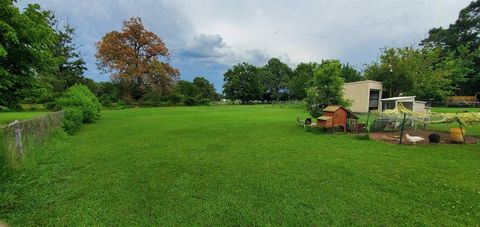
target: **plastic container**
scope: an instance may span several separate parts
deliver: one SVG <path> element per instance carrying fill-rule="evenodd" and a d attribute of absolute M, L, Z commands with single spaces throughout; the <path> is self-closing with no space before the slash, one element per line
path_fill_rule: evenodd
<path fill-rule="evenodd" d="M 463 137 L 465 134 L 465 129 L 455 128 L 451 128 L 450 131 L 450 138 L 451 142 L 462 143 L 464 142 L 464 138 Z M 462 132 L 463 130 L 463 134 L 462 136 Z"/>

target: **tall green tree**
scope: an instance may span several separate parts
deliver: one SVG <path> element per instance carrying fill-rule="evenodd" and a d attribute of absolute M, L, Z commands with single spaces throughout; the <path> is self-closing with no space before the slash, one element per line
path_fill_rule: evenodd
<path fill-rule="evenodd" d="M 380 62 L 375 62 L 368 66 L 365 71 L 365 76 L 367 79 L 379 81 L 383 83 L 383 87 L 385 92 L 387 92 L 389 97 L 394 97 L 406 92 L 411 91 L 414 85 L 414 74 L 410 73 L 409 69 L 410 70 L 412 66 L 408 60 L 412 60 L 407 56 L 410 52 L 411 48 L 398 49 L 392 48 L 385 48 L 380 58 Z"/>
<path fill-rule="evenodd" d="M 405 48 L 386 48 L 380 58 L 380 62 L 373 63 L 365 71 L 366 78 L 383 82 L 384 90 L 388 93 L 390 97 L 401 95 L 415 95 L 418 99 L 427 100 L 443 101 L 457 89 L 456 82 L 462 81 L 465 70 L 458 58 L 450 56 L 444 57 L 440 48 L 426 48 L 416 49 L 409 47 Z"/>
<path fill-rule="evenodd" d="M 364 79 L 361 74 L 356 68 L 351 65 L 347 63 L 346 64 L 342 64 L 342 75 L 346 83 L 360 81 Z"/>
<path fill-rule="evenodd" d="M 258 69 L 254 66 L 247 63 L 240 63 L 242 64 L 235 65 L 224 74 L 224 82 L 223 91 L 226 97 L 227 98 L 233 100 L 241 100 L 242 102 L 246 102 L 252 100 L 260 100 L 262 96 L 264 90 L 261 79 L 258 74 Z"/>
<path fill-rule="evenodd" d="M 306 91 L 309 86 L 309 81 L 313 78 L 313 74 L 314 70 L 317 65 L 316 63 L 300 63 L 295 69 L 293 72 L 292 78 L 290 80 L 288 84 L 288 90 L 290 99 L 298 100 L 302 100 L 307 97 L 306 96 Z"/>
<path fill-rule="evenodd" d="M 199 92 L 199 98 L 203 99 L 214 100 L 218 100 L 218 95 L 215 90 L 214 85 L 211 83 L 206 79 L 204 77 L 198 76 L 193 79 L 193 83 L 197 88 Z"/>
<path fill-rule="evenodd" d="M 344 99 L 344 80 L 342 74 L 342 66 L 339 60 L 323 60 L 319 66 L 314 69 L 314 77 L 312 78 L 310 83 L 311 85 L 307 90 L 307 98 L 306 96 L 307 109 L 312 117 L 316 118 L 322 114 L 325 107 L 329 105 L 341 105 L 348 107 L 350 104 L 348 100 Z"/>
<path fill-rule="evenodd" d="M 33 92 L 35 87 L 43 87 L 39 84 L 41 76 L 52 75 L 58 70 L 58 58 L 55 57 L 53 50 L 58 38 L 58 37 L 51 25 L 51 21 L 54 16 L 48 11 L 41 10 L 40 6 L 36 4 L 31 4 L 22 12 L 14 5 L 14 1 L 10 0 L 0 0 L 0 105 L 9 107 L 18 108 L 20 101 Z"/>
<path fill-rule="evenodd" d="M 57 29 L 58 39 L 55 45 L 54 54 L 60 58 L 60 61 L 58 65 L 58 71 L 52 79 L 51 83 L 53 87 L 55 95 L 59 95 L 75 84 L 83 84 L 89 87 L 90 91 L 95 89 L 92 87 L 93 81 L 83 76 L 84 73 L 87 69 L 86 64 L 74 41 L 75 35 L 75 28 L 68 23 L 62 26 L 57 21 L 54 26 L 60 26 L 63 28 Z"/>
<path fill-rule="evenodd" d="M 287 93 L 288 95 L 287 87 L 291 77 L 293 73 L 292 69 L 286 64 L 282 62 L 277 58 L 271 58 L 265 66 L 259 71 L 265 91 L 264 90 L 263 98 L 266 100 L 276 100 L 287 99 Z"/>
<path fill-rule="evenodd" d="M 471 2 L 467 7 L 461 10 L 457 20 L 447 28 L 434 28 L 429 31 L 429 36 L 421 42 L 421 45 L 428 47 L 437 47 L 443 50 L 443 56 L 448 57 L 451 53 L 457 58 L 461 59 L 462 66 L 468 68 L 465 72 L 465 80 L 457 82 L 461 89 L 456 93 L 467 95 L 472 95 L 476 92 L 480 91 L 480 37 L 480 0 L 476 0 Z"/>

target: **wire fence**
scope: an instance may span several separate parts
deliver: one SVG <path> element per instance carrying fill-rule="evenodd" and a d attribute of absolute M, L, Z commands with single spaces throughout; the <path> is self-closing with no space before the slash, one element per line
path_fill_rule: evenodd
<path fill-rule="evenodd" d="M 63 111 L 50 113 L 44 116 L 38 117 L 31 119 L 19 121 L 15 121 L 7 125 L 0 127 L 2 148 L 0 152 L 4 151 L 3 155 L 11 159 L 15 157 L 21 157 L 33 147 L 41 144 L 57 129 L 61 127 L 64 115 Z"/>

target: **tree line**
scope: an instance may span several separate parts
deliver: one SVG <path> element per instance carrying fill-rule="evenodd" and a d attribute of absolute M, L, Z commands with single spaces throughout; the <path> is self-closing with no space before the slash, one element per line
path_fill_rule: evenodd
<path fill-rule="evenodd" d="M 39 103 L 46 104 L 51 108 L 58 108 L 56 100 L 60 98 L 69 88 L 76 84 L 83 84 L 96 95 L 104 106 L 110 106 L 115 104 L 130 105 L 164 105 L 177 104 L 194 105 L 207 103 L 220 97 L 215 91 L 213 84 L 199 75 L 192 81 L 179 80 L 180 72 L 169 64 L 170 53 L 162 39 L 152 32 L 145 29 L 140 18 L 134 17 L 124 21 L 122 30 L 108 32 L 97 44 L 97 51 L 96 55 L 98 68 L 103 72 L 110 74 L 110 82 L 97 82 L 83 76 L 87 69 L 86 64 L 74 41 L 75 37 L 75 28 L 71 25 L 57 19 L 53 12 L 44 10 L 37 4 L 30 4 L 24 9 L 19 9 L 13 0 L 0 0 L 0 109 L 21 109 L 20 104 L 25 103 L 32 104 Z"/>
<path fill-rule="evenodd" d="M 293 70 L 286 64 L 275 58 L 271 59 L 265 66 L 257 67 L 247 63 L 242 63 L 234 66 L 224 74 L 224 93 L 228 99 L 236 99 L 246 102 L 250 100 L 312 100 L 317 98 L 308 96 L 313 90 L 333 93 L 339 95 L 333 90 L 342 89 L 343 83 L 364 80 L 375 80 L 383 83 L 385 94 L 391 97 L 402 95 L 414 95 L 420 100 L 442 103 L 451 95 L 474 95 L 480 91 L 480 28 L 480 0 L 472 2 L 465 8 L 460 11 L 458 19 L 447 28 L 434 28 L 429 31 L 428 37 L 421 41 L 417 47 L 383 48 L 379 59 L 365 66 L 361 73 L 349 64 L 342 64 L 337 60 L 325 60 L 320 63 L 301 63 Z M 319 84 L 320 75 L 322 73 L 332 77 L 330 81 L 336 81 L 331 89 L 319 89 L 319 85 L 330 87 L 330 83 Z M 325 102 L 322 106 L 329 104 L 346 104 L 340 97 L 337 101 Z M 335 67 L 325 71 L 326 65 L 333 64 L 335 61 Z"/>
<path fill-rule="evenodd" d="M 217 94 L 213 85 L 200 75 L 192 81 L 181 80 L 179 70 L 170 65 L 170 52 L 161 38 L 144 27 L 140 18 L 134 17 L 124 21 L 121 30 L 108 32 L 96 43 L 97 51 L 96 56 L 98 68 L 103 72 L 110 75 L 110 82 L 96 82 L 85 77 L 86 64 L 74 41 L 75 29 L 70 24 L 59 21 L 52 12 L 43 10 L 38 4 L 31 4 L 21 11 L 16 7 L 13 0 L 0 0 L 0 107 L 19 108 L 21 103 L 45 103 L 54 108 L 57 99 L 70 87 L 76 84 L 82 84 L 88 87 L 99 99 L 104 106 L 111 106 L 116 104 L 133 105 L 169 105 L 173 104 L 194 105 L 204 104 L 223 97 L 244 102 L 255 100 L 267 101 L 306 100 L 312 110 L 328 104 L 348 104 L 348 100 L 343 100 L 343 83 L 369 79 L 383 82 L 385 93 L 390 96 L 407 95 L 416 95 L 420 100 L 443 102 L 450 95 L 473 95 L 480 90 L 480 18 L 480 0 L 474 1 L 460 11 L 458 19 L 447 28 L 432 28 L 427 36 L 417 47 L 384 48 L 378 60 L 366 65 L 361 72 L 351 65 L 334 59 L 308 63 L 300 63 L 294 69 L 277 58 L 272 58 L 264 66 L 256 66 L 245 62 L 233 66 L 224 73 L 223 95 Z"/>
<path fill-rule="evenodd" d="M 322 61 L 322 63 L 300 63 L 293 71 L 288 65 L 277 58 L 271 58 L 265 66 L 257 67 L 245 62 L 234 66 L 224 74 L 224 93 L 226 98 L 234 100 L 240 100 L 245 103 L 252 100 L 273 101 L 298 100 L 302 100 L 306 98 L 308 89 L 315 81 L 314 71 L 328 61 Z M 343 81 L 350 82 L 358 81 L 363 79 L 359 71 L 349 64 L 341 64 L 337 59 L 336 61 L 339 65 L 339 75 Z"/>

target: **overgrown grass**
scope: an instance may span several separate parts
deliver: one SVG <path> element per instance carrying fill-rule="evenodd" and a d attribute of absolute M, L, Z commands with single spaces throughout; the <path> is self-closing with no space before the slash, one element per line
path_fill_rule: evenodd
<path fill-rule="evenodd" d="M 7 124 L 16 120 L 21 120 L 28 119 L 39 116 L 47 114 L 49 112 L 39 111 L 27 111 L 23 112 L 0 112 L 0 125 L 5 124 Z"/>
<path fill-rule="evenodd" d="M 90 225 L 138 225 L 143 226 L 162 225 L 307 225 L 431 225 L 435 226 L 476 225 L 480 222 L 480 145 L 450 145 L 407 147 L 360 139 L 348 135 L 307 133 L 295 125 L 296 115 L 306 117 L 306 113 L 299 109 L 264 106 L 224 106 L 218 107 L 188 107 L 133 109 L 104 112 L 101 120 L 94 124 L 87 124 L 74 136 L 60 135 L 28 156 L 16 175 L 0 185 L 0 219 L 14 225 L 62 225 L 67 226 Z"/>

